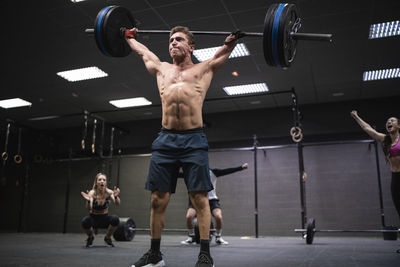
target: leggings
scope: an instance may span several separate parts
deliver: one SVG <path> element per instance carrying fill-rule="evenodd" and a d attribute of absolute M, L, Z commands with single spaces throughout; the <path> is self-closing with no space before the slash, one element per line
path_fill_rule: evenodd
<path fill-rule="evenodd" d="M 391 189 L 392 197 L 394 204 L 400 219 L 400 172 L 392 172 Z"/>
<path fill-rule="evenodd" d="M 119 217 L 118 217 L 114 215 L 111 216 L 107 214 L 99 214 L 101 215 L 90 214 L 90 216 L 87 216 L 83 218 L 82 223 L 82 227 L 85 229 L 90 229 L 91 227 L 96 228 L 106 228 L 110 225 L 115 227 L 119 225 Z"/>

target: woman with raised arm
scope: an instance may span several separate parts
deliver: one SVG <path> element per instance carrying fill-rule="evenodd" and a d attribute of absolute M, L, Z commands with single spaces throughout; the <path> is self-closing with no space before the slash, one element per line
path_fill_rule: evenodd
<path fill-rule="evenodd" d="M 400 219 L 400 148 L 399 135 L 400 130 L 399 119 L 394 117 L 390 117 L 386 122 L 386 128 L 387 134 L 377 132 L 376 130 L 372 128 L 369 124 L 364 121 L 358 116 L 357 111 L 352 111 L 351 115 L 366 133 L 372 138 L 382 144 L 383 149 L 386 159 L 390 163 L 391 173 L 392 171 L 391 190 L 392 198 Z M 398 249 L 396 253 L 400 253 L 400 249 Z"/>
<path fill-rule="evenodd" d="M 86 205 L 90 213 L 89 216 L 84 217 L 82 221 L 82 226 L 89 237 L 86 241 L 86 247 L 92 247 L 94 238 L 94 228 L 107 228 L 106 236 L 104 238 L 105 243 L 110 246 L 114 247 L 111 238 L 112 235 L 118 226 L 119 224 L 119 217 L 114 215 L 108 215 L 108 208 L 111 200 L 114 204 L 118 205 L 120 204 L 120 200 L 119 196 L 120 190 L 116 187 L 112 190 L 107 187 L 107 179 L 106 175 L 102 173 L 98 173 L 95 178 L 92 190 L 86 193 L 81 191 L 81 195 L 87 200 Z"/>

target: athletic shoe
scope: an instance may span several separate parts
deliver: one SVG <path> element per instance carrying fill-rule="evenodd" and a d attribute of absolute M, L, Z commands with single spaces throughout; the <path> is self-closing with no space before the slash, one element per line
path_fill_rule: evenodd
<path fill-rule="evenodd" d="M 133 267 L 164 267 L 165 265 L 165 263 L 162 258 L 162 253 L 160 252 L 155 252 L 150 249 L 150 250 L 143 255 L 137 262 L 130 266 Z"/>
<path fill-rule="evenodd" d="M 216 236 L 215 239 L 216 244 L 221 245 L 227 245 L 230 244 L 221 237 Z"/>
<path fill-rule="evenodd" d="M 212 260 L 211 256 L 204 253 L 200 253 L 198 257 L 198 260 L 195 266 L 196 267 L 214 267 L 213 258 Z"/>
<path fill-rule="evenodd" d="M 195 243 L 195 237 L 193 236 L 189 236 L 186 240 L 182 241 L 181 240 L 181 244 L 186 244 L 186 245 Z"/>
<path fill-rule="evenodd" d="M 104 237 L 104 240 L 106 244 L 112 247 L 114 247 L 114 245 L 111 238 Z"/>
<path fill-rule="evenodd" d="M 93 245 L 94 236 L 89 236 L 86 241 L 86 247 L 92 247 Z"/>

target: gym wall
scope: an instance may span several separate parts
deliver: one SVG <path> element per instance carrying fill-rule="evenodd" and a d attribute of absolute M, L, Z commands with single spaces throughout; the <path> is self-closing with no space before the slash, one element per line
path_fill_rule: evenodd
<path fill-rule="evenodd" d="M 144 189 L 150 155 L 124 155 L 120 159 L 108 160 L 89 160 L 58 162 L 30 165 L 26 194 L 22 193 L 22 186 L 17 188 L 11 184 L 1 189 L 2 197 L 7 189 L 7 198 L 0 201 L 3 218 L 0 222 L 0 231 L 45 232 L 82 232 L 80 224 L 81 219 L 88 214 L 80 192 L 92 187 L 95 174 L 101 170 L 108 175 L 110 188 L 118 183 L 121 190 L 122 206 L 116 207 L 111 204 L 110 214 L 133 218 L 138 228 L 149 228 L 150 193 Z M 344 144 L 313 146 L 304 146 L 304 164 L 307 175 L 306 186 L 306 201 L 308 217 L 315 218 L 319 229 L 380 229 L 380 217 L 377 176 L 374 147 L 362 142 L 362 144 Z M 301 228 L 298 159 L 296 146 L 291 147 L 259 150 L 257 154 L 258 202 L 259 236 L 294 235 L 293 228 Z M 254 198 L 254 151 L 233 151 L 219 150 L 209 152 L 210 168 L 226 168 L 249 163 L 249 169 L 218 178 L 217 189 L 223 211 L 224 221 L 224 233 L 228 235 L 250 236 L 255 234 Z M 176 194 L 172 195 L 167 211 L 166 228 L 185 228 L 185 219 L 188 197 L 183 179 L 179 179 Z M 382 180 L 383 196 L 387 225 L 396 224 L 397 217 L 390 197 L 390 173 L 383 158 L 383 153 L 379 151 Z M 21 200 L 24 195 L 25 202 L 21 208 Z"/>

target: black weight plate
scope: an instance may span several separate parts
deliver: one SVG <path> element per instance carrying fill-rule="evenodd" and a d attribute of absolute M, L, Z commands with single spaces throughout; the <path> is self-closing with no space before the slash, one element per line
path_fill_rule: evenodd
<path fill-rule="evenodd" d="M 275 66 L 273 61 L 272 54 L 272 50 L 271 46 L 272 44 L 271 40 L 272 26 L 274 15 L 278 6 L 278 4 L 272 4 L 269 8 L 266 14 L 264 22 L 263 41 L 263 45 L 264 57 L 268 65 L 273 66 Z"/>
<path fill-rule="evenodd" d="M 298 23 L 298 20 L 300 20 L 298 11 L 295 5 L 293 5 L 293 6 L 290 10 L 289 15 L 290 13 L 290 22 L 287 28 L 286 27 L 287 33 L 286 31 L 288 47 L 287 52 L 287 60 L 291 65 L 296 55 L 297 49 L 297 39 L 295 39 L 289 34 L 294 30 L 293 28 L 296 23 Z"/>
<path fill-rule="evenodd" d="M 134 227 L 130 225 L 125 223 L 124 231 L 124 235 L 125 241 L 130 241 L 134 238 L 135 234 L 135 230 L 134 230 L 135 228 Z"/>
<path fill-rule="evenodd" d="M 104 17 L 102 27 L 102 39 L 106 50 L 109 55 L 115 57 L 123 57 L 129 55 L 131 51 L 131 49 L 125 40 L 121 33 L 121 27 L 129 28 L 127 29 L 134 27 L 135 21 L 129 10 L 123 7 L 117 6 L 113 6 L 106 14 Z"/>
<path fill-rule="evenodd" d="M 292 30 L 293 26 L 296 21 L 298 17 L 296 6 L 293 4 L 287 4 L 282 12 L 280 21 L 278 37 L 278 50 L 279 60 L 282 68 L 286 68 L 290 67 L 292 61 L 293 61 L 296 51 L 297 41 L 291 38 L 290 34 Z"/>
<path fill-rule="evenodd" d="M 125 241 L 125 223 L 120 223 L 115 231 L 114 230 L 113 236 L 116 241 Z"/>
<path fill-rule="evenodd" d="M 129 218 L 125 221 L 121 220 L 120 223 L 114 233 L 113 236 L 116 241 L 130 241 L 134 238 L 136 226 L 134 221 L 130 218 Z"/>
<path fill-rule="evenodd" d="M 306 226 L 307 233 L 306 238 L 306 243 L 308 244 L 312 244 L 315 232 L 315 220 L 316 219 L 310 218 L 307 223 Z"/>
<path fill-rule="evenodd" d="M 278 37 L 277 42 L 277 51 L 280 67 L 284 68 L 288 67 L 285 61 L 285 28 L 287 24 L 287 20 L 286 22 L 288 12 L 290 5 L 288 4 L 284 4 L 279 20 L 278 32 L 277 37 Z"/>

